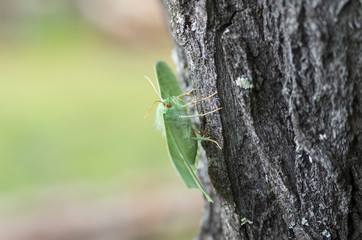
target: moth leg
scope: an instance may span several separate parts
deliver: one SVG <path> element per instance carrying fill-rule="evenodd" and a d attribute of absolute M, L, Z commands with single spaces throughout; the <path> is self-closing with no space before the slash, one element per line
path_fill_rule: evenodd
<path fill-rule="evenodd" d="M 178 116 L 181 118 L 187 118 L 200 117 L 208 115 L 213 113 L 222 109 L 222 107 L 218 108 L 209 112 L 202 114 L 193 115 L 183 116 Z"/>
<path fill-rule="evenodd" d="M 201 132 L 195 129 L 193 129 L 197 134 L 201 136 Z"/>
<path fill-rule="evenodd" d="M 190 96 L 191 94 L 194 90 L 195 89 L 191 89 L 189 92 L 182 94 L 176 97 L 176 98 L 182 102 L 184 102 L 179 98 L 186 96 Z"/>
<path fill-rule="evenodd" d="M 201 99 L 188 103 L 182 106 L 184 107 L 192 105 L 197 103 L 208 99 L 212 97 L 218 93 L 216 92 L 212 94 L 211 95 Z"/>
<path fill-rule="evenodd" d="M 208 137 L 207 138 L 203 137 L 197 137 L 192 139 L 203 141 L 209 141 L 215 143 L 219 149 L 222 149 L 218 142 Z"/>

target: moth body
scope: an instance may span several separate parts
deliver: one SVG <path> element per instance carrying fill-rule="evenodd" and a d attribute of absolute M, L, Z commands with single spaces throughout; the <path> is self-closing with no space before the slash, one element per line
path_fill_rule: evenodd
<path fill-rule="evenodd" d="M 156 126 L 162 129 L 165 136 L 169 155 L 172 163 L 176 171 L 186 185 L 187 187 L 200 189 L 208 201 L 212 202 L 212 200 L 199 181 L 194 172 L 197 166 L 198 139 L 190 119 L 184 117 L 189 115 L 187 108 L 185 105 L 181 89 L 177 80 L 176 77 L 168 66 L 163 62 L 157 62 L 155 69 L 159 88 L 159 92 L 156 91 L 160 98 L 159 104 L 156 115 Z"/>

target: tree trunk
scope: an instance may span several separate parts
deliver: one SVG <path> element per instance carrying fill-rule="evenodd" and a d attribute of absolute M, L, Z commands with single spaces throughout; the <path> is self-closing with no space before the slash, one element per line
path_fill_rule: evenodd
<path fill-rule="evenodd" d="M 170 28 L 175 43 L 173 55 L 180 78 L 186 88 L 191 85 L 196 91 L 196 100 L 218 91 L 218 96 L 198 104 L 197 109 L 201 114 L 222 107 L 219 112 L 200 118 L 201 131 L 222 144 L 222 151 L 213 143 L 202 143 L 209 162 L 201 161 L 200 176 L 215 203 L 206 203 L 204 215 L 198 239 L 362 239 L 362 167 L 361 163 L 362 143 L 361 77 L 362 61 L 361 47 L 362 37 L 362 2 L 357 0 L 311 1 L 284 0 L 268 1 L 206 0 L 190 1 L 164 0 L 164 6 L 170 21 Z"/>

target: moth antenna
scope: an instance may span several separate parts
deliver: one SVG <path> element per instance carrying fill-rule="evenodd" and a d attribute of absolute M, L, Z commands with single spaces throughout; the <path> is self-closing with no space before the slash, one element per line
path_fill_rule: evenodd
<path fill-rule="evenodd" d="M 148 115 L 150 111 L 151 111 L 154 106 L 154 104 L 158 102 L 158 103 L 162 103 L 164 102 L 160 101 L 156 100 L 158 101 L 154 101 L 152 105 L 145 115 L 144 118 L 145 119 Z"/>
<path fill-rule="evenodd" d="M 149 82 L 150 83 L 157 94 L 159 97 L 161 101 L 162 99 L 160 93 L 158 92 L 155 86 L 152 81 L 151 81 L 149 77 L 145 76 L 144 76 Z"/>
<path fill-rule="evenodd" d="M 158 78 L 156 82 L 157 84 L 158 90 L 159 92 L 160 93 L 160 88 L 158 80 Z M 161 98 L 160 96 L 161 100 L 163 99 Z M 157 76 L 155 77 L 157 78 Z M 159 95 L 160 95 L 160 94 L 159 94 Z"/>

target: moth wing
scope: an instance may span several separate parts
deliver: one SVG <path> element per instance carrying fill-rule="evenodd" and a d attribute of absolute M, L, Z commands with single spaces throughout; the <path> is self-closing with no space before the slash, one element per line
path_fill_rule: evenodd
<path fill-rule="evenodd" d="M 195 166 L 196 158 L 197 154 L 198 146 L 197 140 L 195 140 L 196 135 L 189 119 L 185 118 L 177 118 L 176 122 L 173 117 L 168 115 L 164 115 L 164 122 L 168 129 L 169 136 L 172 137 L 172 141 L 174 142 L 177 147 L 178 151 L 187 162 L 195 169 L 198 166 Z M 177 115 L 181 113 L 176 113 Z"/>
<path fill-rule="evenodd" d="M 176 77 L 170 68 L 166 63 L 162 61 L 158 61 L 155 65 L 155 70 L 158 83 L 160 89 L 161 99 L 165 99 L 170 96 L 178 96 L 182 94 L 182 91 Z"/>
<path fill-rule="evenodd" d="M 188 161 L 190 160 L 185 159 L 185 154 L 183 154 L 183 149 L 175 138 L 170 126 L 167 124 L 165 124 L 166 142 L 167 140 L 168 151 L 173 165 L 177 172 L 188 188 L 197 188 L 201 190 L 209 202 L 212 202 L 212 200 L 203 187 L 199 181 L 197 177 L 194 172 L 194 166 Z M 193 161 L 195 161 L 196 154 L 197 150 L 197 143 L 195 139 L 196 147 L 194 158 Z"/>

